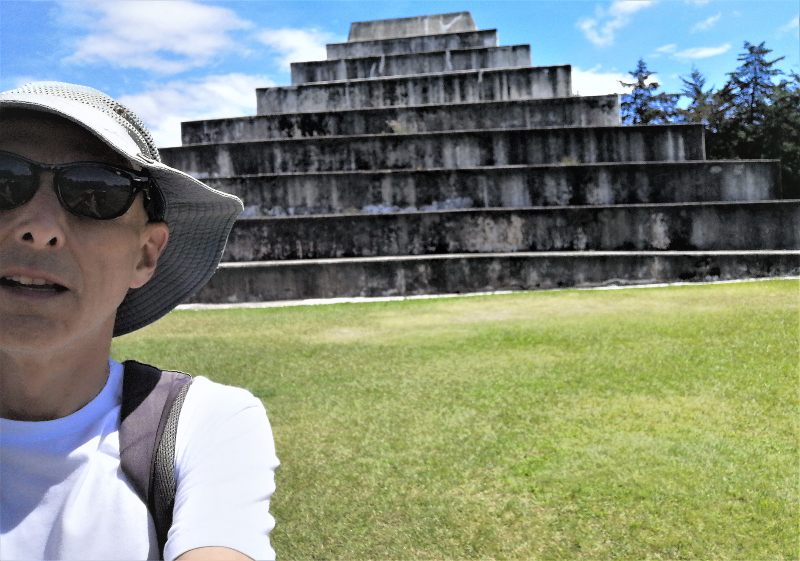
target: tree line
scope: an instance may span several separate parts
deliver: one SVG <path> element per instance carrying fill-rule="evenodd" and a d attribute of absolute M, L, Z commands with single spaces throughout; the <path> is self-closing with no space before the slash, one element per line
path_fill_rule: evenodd
<path fill-rule="evenodd" d="M 764 41 L 757 46 L 744 41 L 744 50 L 738 57 L 739 67 L 727 74 L 729 78 L 722 88 L 706 87 L 706 79 L 698 69 L 693 67 L 690 76 L 681 78 L 684 90 L 677 94 L 658 92 L 660 86 L 656 81 L 647 81 L 654 72 L 649 70 L 644 60 L 640 59 L 635 70 L 628 72 L 634 80 L 620 83 L 633 89 L 630 94 L 623 95 L 621 104 L 623 124 L 700 123 L 705 127 L 706 156 L 711 159 L 780 159 L 783 198 L 800 198 L 800 75 L 795 72 L 786 74 L 775 66 L 785 57 L 768 60 L 771 50 L 766 48 Z M 688 98 L 688 106 L 681 108 L 677 104 L 682 97 Z"/>

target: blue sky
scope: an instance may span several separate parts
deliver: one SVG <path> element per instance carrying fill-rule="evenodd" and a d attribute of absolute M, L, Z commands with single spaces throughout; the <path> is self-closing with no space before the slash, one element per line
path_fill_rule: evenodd
<path fill-rule="evenodd" d="M 324 43 L 346 41 L 350 22 L 470 10 L 479 29 L 497 28 L 501 45 L 530 44 L 534 65 L 573 64 L 573 91 L 584 95 L 623 92 L 619 83 L 642 57 L 667 92 L 681 90 L 680 76 L 688 76 L 694 64 L 707 78 L 707 85 L 721 86 L 735 66 L 744 41 L 767 43 L 782 70 L 800 72 L 800 0 L 587 0 L 339 1 L 317 0 L 267 1 L 113 0 L 20 1 L 0 0 L 0 86 L 3 91 L 33 80 L 56 80 L 91 85 L 126 103 L 144 119 L 160 146 L 178 145 L 181 121 L 255 114 L 255 87 L 290 84 L 289 62 L 325 59 Z"/>

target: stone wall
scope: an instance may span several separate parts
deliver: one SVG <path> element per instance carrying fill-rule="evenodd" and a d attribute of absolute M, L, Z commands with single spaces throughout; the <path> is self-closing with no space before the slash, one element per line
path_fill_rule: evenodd
<path fill-rule="evenodd" d="M 568 64 L 563 66 L 476 70 L 428 75 L 389 77 L 321 83 L 312 83 L 293 86 L 256 89 L 257 114 L 274 114 L 362 109 L 382 107 L 407 107 L 432 104 L 443 105 L 458 103 L 564 97 L 571 96 L 571 68 Z"/>
<path fill-rule="evenodd" d="M 221 143 L 273 139 L 416 133 L 459 130 L 504 129 L 516 129 L 561 126 L 620 126 L 620 112 L 619 95 L 482 102 L 451 105 L 432 105 L 286 114 L 260 115 L 251 117 L 182 122 L 182 145 Z"/>
<path fill-rule="evenodd" d="M 277 173 L 303 173 L 329 171 L 424 169 L 443 168 L 454 169 L 493 166 L 651 161 L 683 161 L 704 159 L 703 125 L 644 125 L 633 127 L 566 127 L 535 129 L 461 131 L 447 131 L 424 133 L 282 139 L 209 145 L 199 145 L 161 150 L 161 156 L 166 163 L 201 178 Z"/>
<path fill-rule="evenodd" d="M 483 253 L 572 250 L 588 251 L 617 250 L 726 250 L 793 249 L 800 246 L 800 203 L 767 202 L 685 203 L 650 205 L 579 206 L 508 209 L 485 209 L 398 213 L 383 215 L 306 216 L 245 219 L 237 222 L 230 236 L 223 259 L 227 261 L 252 261 L 436 254 L 445 253 Z"/>
<path fill-rule="evenodd" d="M 752 201 L 781 199 L 779 162 L 772 160 L 748 161 L 691 162 L 520 166 L 506 166 L 502 168 L 440 169 L 396 171 L 275 174 L 205 179 L 208 185 L 239 196 L 247 207 L 258 206 L 262 214 L 272 216 L 366 212 L 394 212 L 413 210 L 442 210 L 448 208 L 476 208 L 577 205 L 733 201 Z"/>
<path fill-rule="evenodd" d="M 422 53 L 387 55 L 319 61 L 291 63 L 292 84 L 297 85 L 309 83 L 360 79 L 426 73 L 431 73 L 531 66 L 530 46 L 526 45 L 482 47 Z"/>
<path fill-rule="evenodd" d="M 797 252 L 763 250 L 740 252 L 586 252 L 444 255 L 412 257 L 312 260 L 286 262 L 232 263 L 222 264 L 210 282 L 188 302 L 224 303 L 344 297 L 368 297 L 464 293 L 509 290 L 529 290 L 610 285 L 631 285 L 664 282 L 689 282 L 800 275 L 800 260 Z"/>
<path fill-rule="evenodd" d="M 347 58 L 427 52 L 483 47 L 494 47 L 499 46 L 498 38 L 496 29 L 491 29 L 430 35 L 401 37 L 390 40 L 378 40 L 337 43 L 326 45 L 327 59 L 331 60 Z"/>
<path fill-rule="evenodd" d="M 475 31 L 477 28 L 471 14 L 467 12 L 455 12 L 457 13 L 440 14 L 382 20 L 356 22 L 352 23 L 348 40 L 350 42 L 413 36 L 428 35 L 447 33 Z"/>
<path fill-rule="evenodd" d="M 258 115 L 184 123 L 181 147 L 161 150 L 164 161 L 244 200 L 247 209 L 234 226 L 220 269 L 193 301 L 210 302 L 445 293 L 674 281 L 692 281 L 800 274 L 800 202 L 781 192 L 779 161 L 706 161 L 702 125 L 620 126 L 619 96 L 572 96 L 571 66 L 531 66 L 528 45 L 499 46 L 496 30 L 477 30 L 468 13 L 355 23 L 348 42 L 328 45 L 328 60 L 293 64 L 293 85 L 257 89 Z"/>

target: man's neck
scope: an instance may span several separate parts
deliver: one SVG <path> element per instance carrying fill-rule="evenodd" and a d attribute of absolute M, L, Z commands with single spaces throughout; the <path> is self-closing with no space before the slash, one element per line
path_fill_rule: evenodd
<path fill-rule="evenodd" d="M 79 410 L 97 396 L 106 384 L 109 374 L 108 356 L 110 349 L 110 336 L 89 341 L 82 345 L 78 342 L 46 353 L 12 353 L 0 351 L 0 418 L 23 421 L 45 421 L 65 417 Z"/>

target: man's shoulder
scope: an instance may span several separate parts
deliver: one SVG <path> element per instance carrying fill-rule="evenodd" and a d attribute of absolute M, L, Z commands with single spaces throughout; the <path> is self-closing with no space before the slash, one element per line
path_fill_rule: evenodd
<path fill-rule="evenodd" d="M 192 382 L 187 399 L 191 396 L 193 400 L 204 405 L 210 406 L 218 410 L 233 408 L 252 407 L 258 407 L 263 408 L 261 401 L 257 398 L 248 390 L 244 388 L 222 384 L 211 380 L 204 376 L 200 375 L 192 377 Z"/>
<path fill-rule="evenodd" d="M 250 425 L 267 423 L 266 412 L 262 402 L 246 389 L 227 385 L 215 382 L 203 376 L 194 376 L 184 402 L 178 432 L 179 442 L 184 434 L 201 432 L 207 434 L 211 432 L 216 433 L 242 429 L 242 422 Z"/>
<path fill-rule="evenodd" d="M 265 410 L 262 402 L 246 389 L 216 382 L 202 375 L 193 375 L 189 372 L 165 369 L 162 370 L 159 366 L 137 361 L 126 361 L 120 365 L 116 363 L 116 367 L 122 372 L 124 365 L 125 379 L 144 375 L 154 378 L 148 382 L 141 382 L 122 384 L 129 392 L 122 391 L 123 410 L 126 409 L 126 400 L 128 409 L 135 407 L 140 400 L 135 397 L 135 393 L 150 393 L 159 379 L 168 385 L 181 386 L 191 377 L 185 396 L 181 404 L 178 425 L 178 433 L 201 431 L 212 431 L 224 424 L 227 419 L 245 414 L 251 418 L 265 416 Z M 182 384 L 171 374 L 176 372 L 183 380 Z M 172 400 L 168 400 L 165 406 L 169 407 Z M 177 394 L 174 387 L 170 394 Z M 113 370 L 115 362 L 111 361 Z"/>
<path fill-rule="evenodd" d="M 162 372 L 168 374 L 189 376 L 191 380 L 186 399 L 190 401 L 190 407 L 195 404 L 217 411 L 247 407 L 263 407 L 260 400 L 254 396 L 249 390 L 216 382 L 202 375 L 195 376 L 190 372 L 166 369 L 161 369 L 159 366 L 133 360 L 120 364 L 116 363 L 121 372 L 124 366 L 125 375 L 129 373 L 139 377 L 144 371 L 154 376 L 160 376 Z M 114 368 L 115 361 L 111 360 L 112 368 Z"/>

